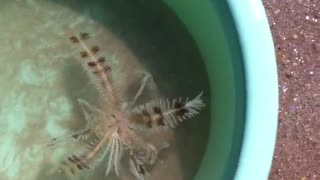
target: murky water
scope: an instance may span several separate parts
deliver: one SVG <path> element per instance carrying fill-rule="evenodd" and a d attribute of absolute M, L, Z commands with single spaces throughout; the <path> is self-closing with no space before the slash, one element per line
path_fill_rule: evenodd
<path fill-rule="evenodd" d="M 46 148 L 45 144 L 52 138 L 81 127 L 84 121 L 77 102 L 78 97 L 94 104 L 98 101 L 97 92 L 89 82 L 78 61 L 79 53 L 69 42 L 70 35 L 81 32 L 88 32 L 92 36 L 90 43 L 99 45 L 112 67 L 112 73 L 114 81 L 119 88 L 119 92 L 125 100 L 132 97 L 139 84 L 141 77 L 141 71 L 148 71 L 154 76 L 154 83 L 150 83 L 140 103 L 144 102 L 158 96 L 169 96 L 193 97 L 203 90 L 208 98 L 207 77 L 199 55 L 192 41 L 183 28 L 169 11 L 159 3 L 149 3 L 145 1 L 106 0 L 84 1 L 16 0 L 2 0 L 0 8 L 0 60 L 1 64 L 0 89 L 1 98 L 0 105 L 0 179 L 20 180 L 47 179 L 61 179 L 66 178 L 59 175 L 48 175 L 48 172 L 58 164 L 70 147 L 68 145 L 52 149 Z M 170 147 L 159 154 L 159 160 L 152 168 L 150 172 L 154 179 L 166 179 L 170 180 L 191 179 L 197 170 L 206 144 L 209 120 L 207 108 L 201 115 L 186 122 L 180 127 L 174 131 L 168 132 L 161 137 L 170 143 Z M 103 171 L 98 169 L 78 179 L 102 179 Z M 121 179 L 131 179 L 127 173 Z"/>

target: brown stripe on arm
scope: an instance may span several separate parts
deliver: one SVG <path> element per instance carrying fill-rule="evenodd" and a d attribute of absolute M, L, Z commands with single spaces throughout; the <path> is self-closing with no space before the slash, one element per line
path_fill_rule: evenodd
<path fill-rule="evenodd" d="M 79 170 L 83 170 L 83 168 L 80 164 L 76 164 L 76 165 Z"/>
<path fill-rule="evenodd" d="M 185 107 L 185 103 L 181 102 L 175 102 L 174 105 L 175 112 L 174 113 L 175 115 L 180 117 L 184 115 L 189 112 Z"/>
<path fill-rule="evenodd" d="M 72 163 L 76 163 L 76 160 L 71 157 L 66 158 Z"/>
<path fill-rule="evenodd" d="M 97 65 L 97 63 L 92 61 L 91 61 L 86 64 L 90 67 L 96 67 Z"/>
<path fill-rule="evenodd" d="M 107 73 L 109 73 L 111 71 L 111 67 L 107 65 L 108 66 L 106 66 L 102 69 L 93 71 L 93 74 L 97 75 L 104 72 Z M 109 81 L 111 82 L 110 79 Z"/>
<path fill-rule="evenodd" d="M 74 36 L 72 36 L 69 38 L 72 43 L 79 43 L 79 41 L 78 37 Z"/>
<path fill-rule="evenodd" d="M 103 56 L 101 56 L 97 59 L 97 63 L 101 65 L 102 66 L 104 66 L 104 68 L 103 68 L 105 72 L 107 72 L 111 71 L 111 66 L 105 63 L 106 62 L 106 58 Z"/>
<path fill-rule="evenodd" d="M 83 33 L 80 33 L 80 36 L 81 40 L 85 40 L 89 38 L 90 38 L 90 37 L 89 33 L 85 32 L 81 32 Z"/>
<path fill-rule="evenodd" d="M 73 155 L 72 154 L 72 158 L 77 161 L 81 161 L 80 160 L 77 156 Z"/>
<path fill-rule="evenodd" d="M 89 53 L 85 51 L 81 51 L 80 54 L 81 57 L 83 58 L 87 58 L 89 54 L 87 54 Z"/>
<path fill-rule="evenodd" d="M 101 74 L 103 70 L 101 68 L 98 64 L 99 63 L 97 63 L 93 61 L 89 61 L 88 63 L 87 61 L 87 65 L 88 67 L 94 75 L 96 75 L 98 78 L 95 79 L 96 83 L 98 79 L 99 83 L 101 79 L 104 79 L 98 76 L 102 76 L 102 74 Z"/>
<path fill-rule="evenodd" d="M 103 79 L 103 72 L 107 72 L 106 73 L 111 70 L 111 67 L 107 65 L 107 66 L 103 68 L 104 67 L 100 65 L 99 62 L 93 61 L 89 61 L 88 60 L 87 65 L 89 68 L 90 69 L 91 69 L 93 74 L 95 74 L 98 78 L 96 80 L 100 79 L 99 80 L 99 81 Z M 104 82 L 103 80 L 102 85 L 106 85 L 107 82 Z M 100 76 L 102 77 L 99 77 Z"/>
<path fill-rule="evenodd" d="M 104 67 L 104 71 L 106 72 L 110 72 L 111 70 L 111 66 L 107 65 Z"/>
<path fill-rule="evenodd" d="M 145 175 L 146 172 L 144 166 L 140 164 L 138 164 L 138 170 L 140 174 Z"/>
<path fill-rule="evenodd" d="M 98 46 L 92 46 L 94 47 L 90 47 L 92 48 L 90 49 L 92 54 L 95 54 L 100 51 L 100 47 Z"/>
<path fill-rule="evenodd" d="M 156 121 L 158 126 L 165 126 L 164 118 L 160 107 L 155 107 L 157 106 L 153 107 L 153 112 L 159 116 L 156 117 Z"/>
<path fill-rule="evenodd" d="M 72 157 L 69 156 L 67 159 L 76 166 L 79 170 L 83 170 L 84 168 L 89 169 L 89 167 L 79 158 L 75 155 L 70 156 Z"/>
<path fill-rule="evenodd" d="M 102 62 L 103 64 L 106 60 L 104 56 L 102 56 L 98 58 L 97 62 L 102 64 Z"/>

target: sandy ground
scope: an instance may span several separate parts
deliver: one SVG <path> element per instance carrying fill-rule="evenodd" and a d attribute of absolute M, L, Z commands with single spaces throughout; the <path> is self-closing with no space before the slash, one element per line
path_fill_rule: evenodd
<path fill-rule="evenodd" d="M 276 47 L 280 86 L 280 110 L 278 135 L 276 148 L 270 180 L 316 180 L 320 179 L 320 163 L 319 159 L 320 155 L 320 130 L 320 125 L 319 121 L 320 113 L 319 109 L 320 105 L 320 80 L 319 76 L 320 62 L 320 2 L 316 0 L 264 0 L 264 4 L 268 14 L 269 21 Z"/>

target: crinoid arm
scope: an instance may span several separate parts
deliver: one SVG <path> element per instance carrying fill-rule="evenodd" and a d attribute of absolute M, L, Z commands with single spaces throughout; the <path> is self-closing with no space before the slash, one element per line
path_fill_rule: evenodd
<path fill-rule="evenodd" d="M 81 49 L 80 51 L 81 63 L 84 70 L 86 71 L 92 82 L 100 93 L 100 94 L 105 100 L 109 100 L 112 104 L 116 104 L 117 102 L 116 93 L 112 87 L 111 76 L 110 71 L 111 73 L 111 66 L 107 64 L 107 60 L 106 57 L 102 56 L 97 56 L 100 51 L 100 47 L 96 45 L 90 46 L 86 43 L 86 40 L 91 36 L 87 33 L 80 33 L 78 36 L 76 35 L 71 36 L 70 39 L 71 42 L 79 45 Z"/>
<path fill-rule="evenodd" d="M 124 109 L 132 109 L 136 104 L 136 103 L 138 100 L 142 95 L 144 90 L 145 90 L 148 83 L 154 82 L 153 79 L 152 75 L 149 72 L 143 71 L 140 73 L 143 74 L 143 78 L 141 79 L 139 88 L 135 95 L 133 99 L 129 102 L 124 103 L 122 107 Z"/>
<path fill-rule="evenodd" d="M 66 159 L 62 162 L 59 168 L 60 172 L 70 175 L 76 176 L 88 170 L 96 169 L 94 168 L 100 164 L 104 165 L 106 161 L 106 168 L 105 175 L 108 176 L 112 169 L 119 177 L 119 165 L 123 150 L 119 135 L 116 131 L 111 132 L 105 132 L 104 136 L 97 136 L 89 141 L 84 145 L 79 148 L 78 151 L 68 155 Z"/>
<path fill-rule="evenodd" d="M 150 176 L 150 175 L 146 169 L 146 167 L 145 167 L 143 162 L 142 162 L 138 159 L 133 156 L 134 157 L 130 157 L 129 162 L 129 169 L 130 171 L 134 176 L 137 180 L 147 180 Z"/>
<path fill-rule="evenodd" d="M 149 174 L 145 166 L 146 165 L 153 165 L 156 161 L 158 157 L 158 149 L 152 144 L 147 142 L 139 136 L 133 131 L 128 131 L 128 135 L 124 140 L 124 144 L 127 149 L 129 153 L 129 169 L 134 176 L 139 180 L 145 180 L 148 176 L 149 178 Z"/>
<path fill-rule="evenodd" d="M 201 93 L 193 99 L 189 101 L 188 99 L 184 100 L 182 98 L 170 100 L 168 99 L 160 99 L 152 101 L 143 105 L 138 106 L 133 109 L 129 119 L 130 125 L 134 128 L 142 130 L 152 130 L 154 133 L 162 129 L 171 128 L 175 128 L 181 122 L 185 120 L 193 117 L 199 113 L 202 108 L 206 107 L 201 97 L 203 93 Z"/>
<path fill-rule="evenodd" d="M 96 107 L 90 104 L 84 100 L 80 99 L 78 99 L 78 104 L 79 104 L 85 120 L 86 120 L 86 127 L 88 128 L 92 128 L 96 126 L 99 121 L 100 118 L 105 117 L 105 113 L 103 111 Z"/>
<path fill-rule="evenodd" d="M 152 179 L 149 177 L 151 177 L 146 166 L 147 165 L 151 165 L 155 164 L 157 159 L 158 159 L 158 151 L 168 146 L 158 149 L 154 146 L 152 144 L 146 143 L 141 144 L 140 142 L 140 148 L 132 149 L 131 150 L 129 156 L 130 154 L 129 163 L 129 169 L 133 176 L 138 180 L 147 180 Z"/>
<path fill-rule="evenodd" d="M 53 138 L 47 145 L 52 146 L 56 144 L 62 144 L 67 143 L 73 141 L 83 140 L 87 140 L 92 134 L 92 133 L 96 133 L 94 134 L 100 133 L 98 129 L 95 128 L 95 127 L 99 121 L 99 118 L 104 117 L 104 113 L 101 110 L 85 101 L 81 99 L 78 99 L 78 103 L 80 107 L 86 123 L 85 127 L 76 131 L 62 135 L 58 137 Z"/>
<path fill-rule="evenodd" d="M 146 144 L 143 151 L 137 152 L 137 154 L 135 155 L 137 159 L 138 159 L 142 162 L 152 165 L 155 163 L 158 157 L 158 151 L 154 145 L 150 144 Z"/>
<path fill-rule="evenodd" d="M 130 103 L 131 107 L 133 107 L 136 103 L 137 101 L 141 96 L 147 84 L 147 82 L 151 81 L 153 78 L 151 74 L 147 72 L 143 72 L 143 76 L 144 75 L 142 79 L 141 78 L 140 86 L 135 96 L 131 102 Z"/>
<path fill-rule="evenodd" d="M 119 134 L 115 132 L 111 136 L 110 141 L 108 144 L 106 152 L 107 154 L 107 161 L 106 165 L 105 176 L 108 176 L 111 170 L 113 169 L 117 176 L 119 176 L 119 166 L 120 160 L 122 156 L 123 149 L 121 141 Z"/>
<path fill-rule="evenodd" d="M 63 135 L 52 138 L 46 145 L 46 146 L 50 146 L 61 145 L 66 144 L 72 142 L 76 142 L 83 139 L 88 137 L 90 134 L 90 130 L 82 129 L 79 130 L 71 133 L 69 133 L 63 134 Z"/>
<path fill-rule="evenodd" d="M 128 150 L 130 154 L 131 155 L 140 160 L 141 162 L 146 163 L 151 165 L 154 164 L 157 159 L 159 149 L 152 144 L 147 141 L 141 136 L 133 130 L 132 129 L 128 129 L 126 132 L 126 136 L 123 136 L 123 141 L 124 145 Z M 166 147 L 164 147 L 159 148 L 162 149 Z"/>

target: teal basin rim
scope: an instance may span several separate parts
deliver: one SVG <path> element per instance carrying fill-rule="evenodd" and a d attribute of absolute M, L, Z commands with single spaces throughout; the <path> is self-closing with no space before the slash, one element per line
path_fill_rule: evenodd
<path fill-rule="evenodd" d="M 261 180 L 268 179 L 269 172 L 271 167 L 276 139 L 278 110 L 278 86 L 277 69 L 273 42 L 266 15 L 262 2 L 259 0 L 228 0 L 231 11 L 238 33 L 243 56 L 246 82 L 247 99 L 245 131 L 244 132 L 243 143 L 237 170 L 236 169 L 235 180 L 246 180 L 257 179 Z"/>
<path fill-rule="evenodd" d="M 211 88 L 216 93 L 211 97 L 212 107 L 212 122 L 210 126 L 210 132 L 208 146 L 201 165 L 195 179 L 200 180 L 209 179 L 261 180 L 268 179 L 276 140 L 278 108 L 278 87 L 276 62 L 272 38 L 265 12 L 261 0 L 229 0 L 225 1 L 215 0 L 188 0 L 184 1 L 172 0 L 162 0 L 170 6 L 184 23 L 196 42 L 208 68 L 208 72 Z M 241 103 L 238 92 L 233 91 L 237 84 L 244 84 L 245 93 L 241 92 L 245 100 L 244 117 L 239 117 L 236 112 L 243 108 L 235 107 Z M 231 70 L 239 69 L 238 65 L 232 68 L 231 62 L 239 64 L 240 60 L 242 64 L 243 75 Z M 237 82 L 237 76 L 244 76 L 244 82 Z M 225 126 L 218 125 L 215 120 L 223 121 Z M 219 77 L 229 80 L 220 82 Z M 240 148 L 236 145 L 241 137 Z M 235 49 L 239 44 L 239 54 Z M 240 128 L 239 123 L 244 123 Z M 235 151 L 240 151 L 238 155 Z M 228 41 L 231 37 L 232 42 Z M 242 132 L 238 131 L 243 128 Z"/>

